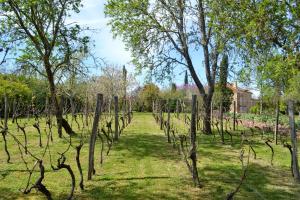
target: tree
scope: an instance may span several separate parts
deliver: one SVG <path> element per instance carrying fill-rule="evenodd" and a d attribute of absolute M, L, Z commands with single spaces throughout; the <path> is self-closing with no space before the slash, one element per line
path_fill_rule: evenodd
<path fill-rule="evenodd" d="M 177 102 L 181 99 L 184 99 L 185 95 L 185 92 L 182 90 L 177 90 L 176 85 L 177 84 L 172 83 L 170 88 L 163 89 L 160 93 L 160 97 L 167 102 L 168 100 L 169 104 L 169 107 L 171 112 L 174 112 L 176 109 Z"/>
<path fill-rule="evenodd" d="M 188 74 L 186 69 L 185 74 L 184 80 L 184 84 L 186 87 L 189 83 L 188 78 Z"/>
<path fill-rule="evenodd" d="M 162 78 L 170 74 L 176 66 L 181 65 L 185 67 L 190 73 L 198 89 L 203 100 L 203 106 L 205 111 L 204 122 L 204 132 L 211 134 L 210 118 L 211 102 L 214 91 L 215 79 L 218 66 L 219 55 L 224 47 L 224 41 L 216 33 L 214 27 L 210 25 L 218 21 L 210 16 L 211 8 L 210 2 L 199 0 L 195 1 L 191 0 L 178 0 L 174 1 L 160 0 L 155 1 L 143 0 L 108 0 L 105 9 L 105 13 L 110 19 L 110 25 L 115 36 L 121 36 L 128 48 L 132 52 L 133 60 L 138 69 L 147 68 L 156 76 Z M 203 84 L 195 70 L 201 68 L 195 65 L 192 56 L 192 52 L 203 55 L 204 65 L 208 91 L 206 92 Z M 202 47 L 202 51 L 198 50 Z"/>
<path fill-rule="evenodd" d="M 3 99 L 5 95 L 6 96 L 11 100 L 13 99 L 22 98 L 23 101 L 28 100 L 29 100 L 32 94 L 32 90 L 24 83 L 19 80 L 15 79 L 13 79 L 9 76 L 4 76 L 0 75 L 0 98 Z"/>
<path fill-rule="evenodd" d="M 256 58 L 267 55 L 267 57 L 260 70 L 268 74 L 267 80 L 271 80 L 276 84 L 278 84 L 277 88 L 285 94 L 291 87 L 290 80 L 292 80 L 300 70 L 300 50 L 299 46 L 300 42 L 300 27 L 299 23 L 300 15 L 300 6 L 299 1 L 295 0 L 287 1 L 274 1 L 265 0 L 261 1 L 244 1 L 238 4 L 233 1 L 222 1 L 223 9 L 227 11 L 225 16 L 223 16 L 226 24 L 232 27 L 231 31 L 234 36 L 235 45 L 241 53 L 243 59 L 247 62 L 256 61 Z M 300 175 L 298 171 L 297 150 L 297 141 L 294 118 L 293 119 L 294 105 L 294 99 L 288 99 L 289 115 L 291 130 L 291 140 L 293 148 L 293 153 L 292 160 L 295 180 L 300 180 Z M 257 67 L 257 65 L 252 66 Z"/>
<path fill-rule="evenodd" d="M 150 84 L 146 84 L 140 92 L 140 94 L 139 95 L 143 103 L 144 109 L 144 111 L 152 111 L 152 106 L 153 102 L 160 98 L 160 91 L 158 87 L 154 84 L 152 83 L 148 83 Z"/>
<path fill-rule="evenodd" d="M 108 65 L 101 68 L 101 75 L 96 77 L 92 77 L 91 79 L 87 81 L 88 85 L 87 91 L 89 95 L 93 97 L 94 100 L 94 95 L 97 93 L 101 93 L 106 97 L 107 97 L 112 100 L 114 96 L 118 96 L 124 98 L 125 94 L 125 89 L 128 93 L 132 91 L 136 84 L 136 80 L 134 76 L 130 73 L 126 74 L 127 78 L 125 82 L 124 80 L 123 73 L 123 69 L 117 66 L 113 65 Z"/>
<path fill-rule="evenodd" d="M 224 140 L 223 123 L 223 114 L 224 108 L 223 110 L 224 104 L 224 98 L 226 94 L 227 83 L 228 71 L 229 66 L 228 65 L 228 56 L 226 55 L 224 55 L 220 65 L 220 71 L 219 78 L 220 83 L 221 95 L 223 98 L 221 98 L 220 107 L 220 129 L 222 138 L 222 142 L 224 145 Z"/>
<path fill-rule="evenodd" d="M 61 137 L 63 127 L 68 134 L 74 133 L 67 121 L 63 118 L 62 113 L 57 96 L 56 84 L 60 76 L 73 67 L 70 63 L 76 53 L 87 51 L 87 45 L 89 41 L 88 37 L 80 37 L 81 28 L 77 25 L 70 25 L 66 24 L 66 19 L 71 12 L 79 12 L 81 0 L 49 0 L 33 1 L 11 0 L 3 0 L 0 5 L 2 18 L 0 20 L 0 25 L 2 36 L 2 40 L 3 46 L 13 45 L 18 52 L 17 62 L 22 68 L 26 68 L 37 72 L 42 76 L 47 78 L 49 85 L 52 103 L 54 106 L 58 127 L 58 132 Z"/>

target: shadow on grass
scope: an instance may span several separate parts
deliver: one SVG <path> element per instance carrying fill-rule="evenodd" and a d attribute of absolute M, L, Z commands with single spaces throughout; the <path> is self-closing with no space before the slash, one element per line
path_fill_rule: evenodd
<path fill-rule="evenodd" d="M 165 188 L 161 190 L 153 190 L 149 189 L 149 183 L 143 183 L 135 181 L 137 179 L 133 179 L 120 184 L 120 182 L 115 182 L 120 179 L 114 179 L 107 181 L 104 185 L 99 187 L 95 187 L 88 189 L 80 195 L 78 199 L 96 199 L 94 200 L 103 199 L 107 200 L 112 199 L 116 199 L 133 200 L 137 199 L 141 200 L 142 199 L 153 200 L 164 199 L 168 200 L 187 199 L 200 199 L 196 196 L 193 198 L 183 191 L 179 189 L 175 192 L 174 191 L 170 192 L 169 190 Z M 176 183 L 171 183 L 172 185 L 168 186 L 176 188 Z M 152 183 L 155 184 L 155 178 Z"/>
<path fill-rule="evenodd" d="M 246 179 L 243 183 L 240 190 L 236 195 L 236 199 L 269 199 L 276 200 L 287 199 L 294 200 L 299 199 L 300 195 L 300 189 L 299 184 L 295 183 L 291 177 L 288 171 L 281 170 L 271 167 L 267 167 L 254 163 L 249 165 L 246 177 Z M 226 195 L 234 190 L 240 182 L 240 178 L 242 173 L 242 169 L 236 166 L 228 165 L 223 165 L 221 166 L 209 166 L 205 167 L 200 171 L 207 175 L 201 173 L 205 185 L 210 187 L 209 188 L 212 199 L 225 199 Z"/>
<path fill-rule="evenodd" d="M 20 192 L 16 191 L 16 192 L 11 191 L 9 188 L 5 188 L 1 187 L 0 190 L 0 200 L 14 200 L 19 198 L 20 196 Z"/>
<path fill-rule="evenodd" d="M 47 199 L 42 196 L 42 195 L 37 193 L 34 191 L 32 191 L 32 193 L 28 195 L 23 194 L 22 191 L 13 191 L 9 188 L 4 187 L 0 187 L 0 200 L 13 200 L 20 199 L 24 200 L 37 199 Z"/>
<path fill-rule="evenodd" d="M 168 144 L 166 140 L 166 137 L 162 135 L 144 134 L 139 135 L 137 134 L 130 134 L 120 140 L 122 141 L 113 147 L 115 151 L 125 150 L 129 151 L 130 156 L 135 158 L 136 159 L 142 159 L 146 157 L 153 157 L 164 160 L 180 160 L 180 156 L 177 155 L 175 150 L 173 149 L 172 144 Z"/>

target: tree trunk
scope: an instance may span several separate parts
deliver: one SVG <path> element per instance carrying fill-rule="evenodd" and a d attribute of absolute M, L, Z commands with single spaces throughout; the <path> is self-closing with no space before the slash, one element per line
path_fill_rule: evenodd
<path fill-rule="evenodd" d="M 210 100 L 206 100 L 202 101 L 204 102 L 204 108 L 203 125 L 203 130 L 205 134 L 212 134 L 211 123 L 211 98 Z"/>
<path fill-rule="evenodd" d="M 292 160 L 293 164 L 292 169 L 294 175 L 294 179 L 297 181 L 300 181 L 299 167 L 298 163 L 297 148 L 297 137 L 295 125 L 294 112 L 294 102 L 291 100 L 289 100 L 288 103 L 288 109 L 290 128 L 291 138 L 292 150 L 293 148 L 292 155 Z"/>
<path fill-rule="evenodd" d="M 51 66 L 47 58 L 46 57 L 44 63 L 47 75 L 49 85 L 52 103 L 54 107 L 55 111 L 55 115 L 57 120 L 58 129 L 58 133 L 61 138 L 62 134 L 62 130 L 61 127 L 63 127 L 65 129 L 66 133 L 70 135 L 74 135 L 75 134 L 68 122 L 64 119 L 63 120 L 63 115 L 62 108 L 59 104 L 57 98 L 56 89 L 54 79 L 54 75 L 52 71 L 51 70 Z"/>
<path fill-rule="evenodd" d="M 96 139 L 98 128 L 99 121 L 101 113 L 101 107 L 103 100 L 103 95 L 101 94 L 97 94 L 97 99 L 95 113 L 93 125 L 92 131 L 90 139 L 89 150 L 89 157 L 88 174 L 88 180 L 91 180 L 93 172 L 94 172 L 94 154 Z"/>

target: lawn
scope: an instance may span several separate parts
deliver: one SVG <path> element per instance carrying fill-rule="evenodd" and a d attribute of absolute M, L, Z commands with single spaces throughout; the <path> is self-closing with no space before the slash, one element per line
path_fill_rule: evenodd
<path fill-rule="evenodd" d="M 100 165 L 100 153 L 101 145 L 98 139 L 96 146 L 96 174 L 91 182 L 87 180 L 88 143 L 84 145 L 81 154 L 81 160 L 83 169 L 85 190 L 81 191 L 78 185 L 79 173 L 76 167 L 75 158 L 75 149 L 71 148 L 67 155 L 66 163 L 71 165 L 76 177 L 76 189 L 74 199 L 225 199 L 226 195 L 234 189 L 239 183 L 242 171 L 241 163 L 239 158 L 241 149 L 239 132 L 234 133 L 232 146 L 226 136 L 226 144 L 222 146 L 219 136 L 214 137 L 198 133 L 198 165 L 200 177 L 204 187 L 200 189 L 194 187 L 188 170 L 177 150 L 173 148 L 173 144 L 168 144 L 164 132 L 160 130 L 154 119 L 150 113 L 135 113 L 132 123 L 125 129 L 118 142 L 114 143 L 110 154 L 104 157 L 104 163 Z M 255 160 L 252 153 L 247 173 L 247 177 L 235 199 L 300 199 L 300 185 L 294 182 L 290 170 L 290 156 L 288 150 L 280 145 L 274 146 L 275 153 L 273 165 L 270 164 L 271 152 L 269 147 L 264 144 L 264 140 L 258 134 L 251 139 L 257 155 Z M 25 196 L 20 190 L 25 188 L 28 174 L 19 154 L 19 150 L 12 138 L 8 136 L 9 148 L 12 157 L 9 165 L 6 161 L 2 138 L 0 144 L 2 148 L 0 152 L 0 199 L 44 199 L 42 194 L 35 191 Z M 53 172 L 47 155 L 45 161 L 46 170 L 44 183 L 50 191 L 54 199 L 65 199 L 69 193 L 71 182 L 68 173 L 64 171 Z M 53 161 L 60 156 L 56 152 L 63 152 L 68 146 L 68 141 L 59 139 L 54 131 L 54 142 L 50 144 Z M 33 127 L 28 127 L 29 149 L 37 155 L 42 154 L 42 148 L 38 148 L 38 135 Z M 177 120 L 172 115 L 172 122 L 177 126 L 180 133 L 186 133 L 182 120 Z M 21 139 L 22 134 L 10 123 L 10 131 Z M 43 145 L 46 145 L 46 136 L 43 131 Z M 78 143 L 78 138 L 73 138 L 74 144 Z M 28 162 L 32 165 L 33 161 L 27 156 Z M 32 182 L 38 177 L 38 172 L 36 172 Z M 244 145 L 246 155 L 248 151 L 248 146 Z"/>

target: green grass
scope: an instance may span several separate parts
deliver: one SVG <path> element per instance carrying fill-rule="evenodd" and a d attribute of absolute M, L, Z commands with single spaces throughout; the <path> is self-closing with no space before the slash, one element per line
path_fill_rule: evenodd
<path fill-rule="evenodd" d="M 109 155 L 104 157 L 104 163 L 101 167 L 99 162 L 100 152 L 100 144 L 98 139 L 96 146 L 96 174 L 91 182 L 86 180 L 87 176 L 88 144 L 84 145 L 81 155 L 81 159 L 85 181 L 85 190 L 81 192 L 78 186 L 79 175 L 75 162 L 75 150 L 71 149 L 67 154 L 66 164 L 70 164 L 76 175 L 76 186 L 75 199 L 225 199 L 227 193 L 233 190 L 239 182 L 242 170 L 239 158 L 241 146 L 238 131 L 234 137 L 234 143 L 231 147 L 227 136 L 225 145 L 221 145 L 219 136 L 214 137 L 198 133 L 198 166 L 201 180 L 205 186 L 200 189 L 194 188 L 188 170 L 177 151 L 168 143 L 164 134 L 154 120 L 151 114 L 136 113 L 131 124 L 125 130 L 122 134 L 119 142 L 115 143 Z M 247 178 L 235 199 L 300 199 L 300 185 L 294 182 L 289 169 L 290 157 L 288 150 L 279 145 L 273 145 L 275 149 L 274 165 L 271 167 L 270 160 L 271 152 L 258 135 L 252 138 L 257 155 L 256 161 L 251 157 Z M 18 190 L 26 186 L 27 175 L 16 145 L 10 136 L 8 137 L 9 147 L 12 157 L 12 164 L 6 164 L 2 138 L 0 142 L 2 149 L 0 153 L 0 199 L 44 199 L 43 195 L 35 191 L 28 195 L 24 195 Z M 46 174 L 44 183 L 52 193 L 54 199 L 65 199 L 70 189 L 70 179 L 66 171 L 53 172 L 50 167 L 48 156 L 45 160 Z M 57 152 L 62 152 L 68 146 L 66 141 L 58 139 L 54 131 L 54 143 L 50 145 L 54 162 L 58 157 Z M 40 156 L 42 150 L 38 146 L 38 136 L 34 129 L 30 127 L 28 131 L 30 150 Z M 180 133 L 186 133 L 187 129 L 181 121 L 172 117 L 172 121 L 178 128 Z M 22 140 L 21 133 L 10 123 L 10 130 Z M 46 136 L 43 131 L 43 143 L 46 144 Z M 78 143 L 78 139 L 74 138 L 74 144 Z M 33 161 L 27 157 L 32 166 Z M 37 171 L 34 177 L 38 177 Z"/>

